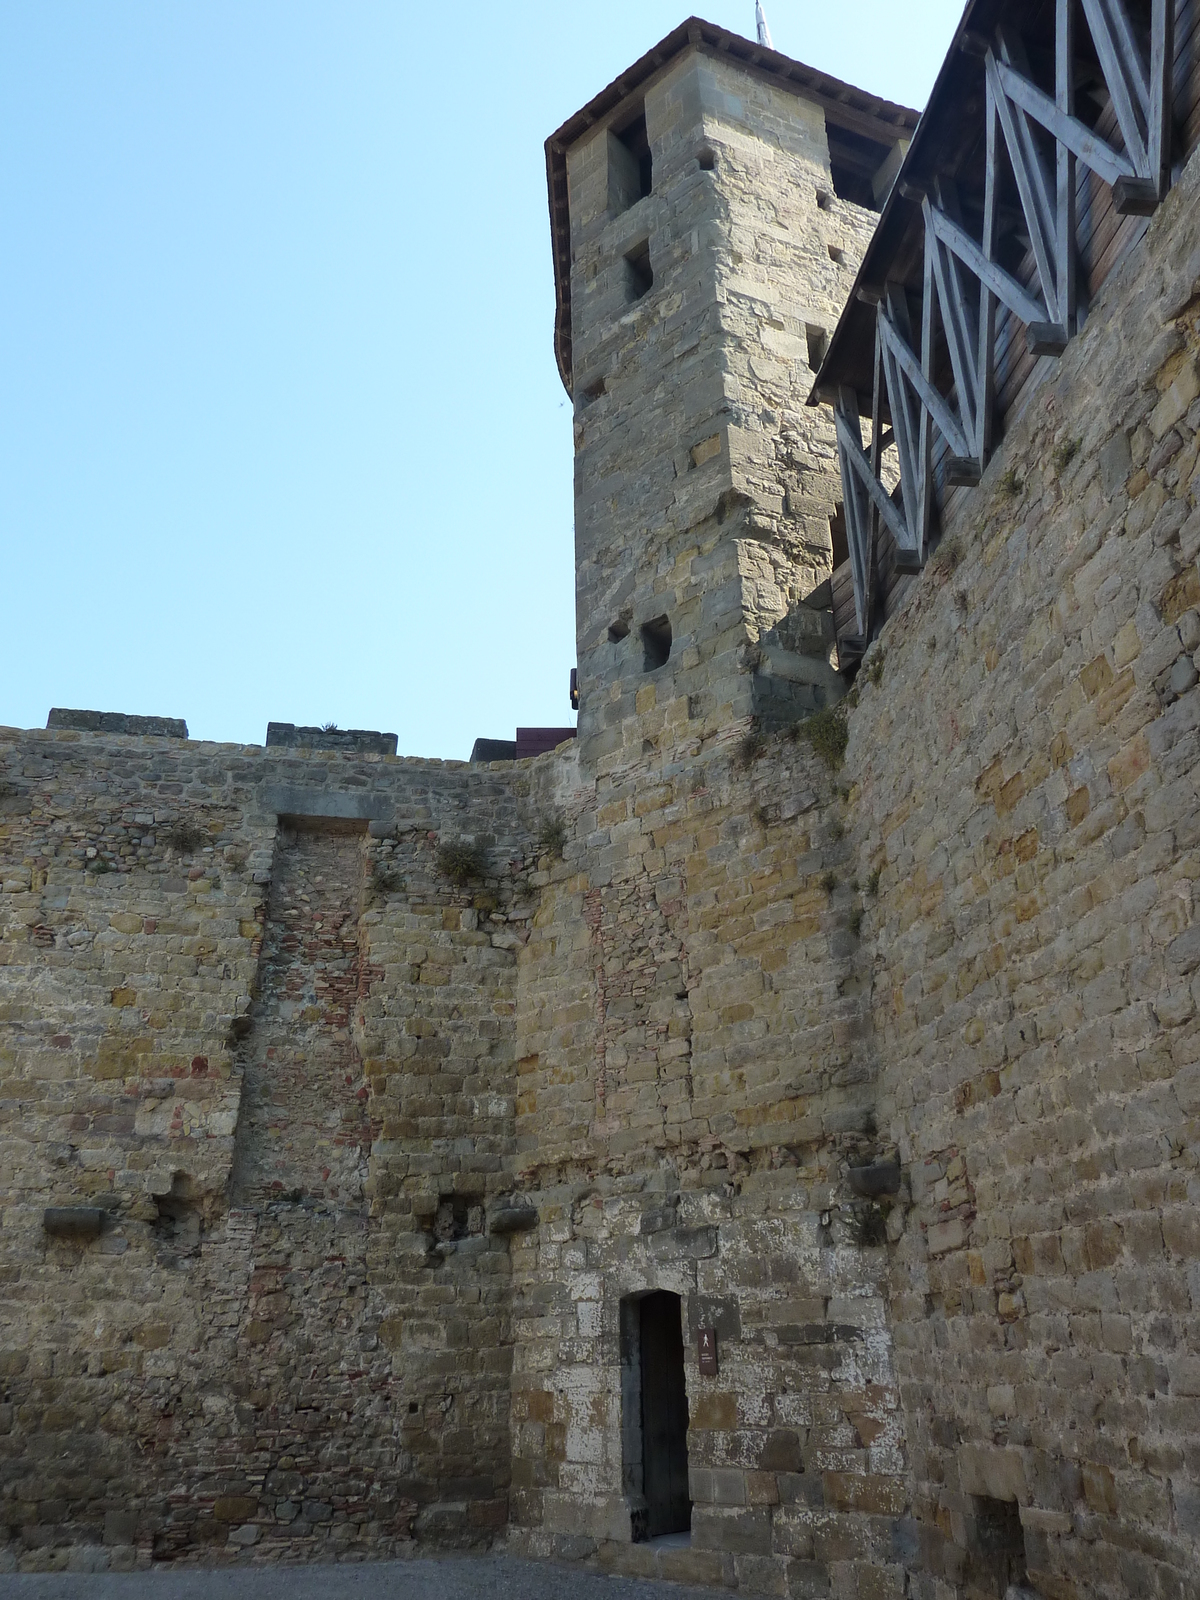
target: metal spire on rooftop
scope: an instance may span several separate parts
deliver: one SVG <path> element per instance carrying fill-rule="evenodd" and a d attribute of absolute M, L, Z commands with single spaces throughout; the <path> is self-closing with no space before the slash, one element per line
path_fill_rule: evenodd
<path fill-rule="evenodd" d="M 761 0 L 755 0 L 755 15 L 757 31 L 757 40 L 759 44 L 770 49 L 774 48 L 770 32 Z"/>

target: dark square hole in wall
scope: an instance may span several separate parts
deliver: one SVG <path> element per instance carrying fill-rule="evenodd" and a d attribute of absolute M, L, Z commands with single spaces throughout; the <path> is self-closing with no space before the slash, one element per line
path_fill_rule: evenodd
<path fill-rule="evenodd" d="M 709 146 L 705 145 L 700 148 L 697 153 L 698 165 L 702 171 L 711 171 L 715 170 L 717 162 L 716 152 Z"/>
<path fill-rule="evenodd" d="M 841 248 L 831 245 L 827 248 L 829 257 L 835 264 L 843 264 L 845 260 L 845 253 Z"/>
<path fill-rule="evenodd" d="M 618 617 L 608 628 L 607 637 L 609 642 L 618 643 L 624 640 L 630 633 L 630 623 L 625 617 Z"/>
<path fill-rule="evenodd" d="M 672 642 L 672 632 L 669 620 L 665 615 L 648 622 L 641 627 L 641 634 L 644 651 L 644 671 L 649 672 L 664 666 L 669 659 Z"/>
<path fill-rule="evenodd" d="M 806 337 L 809 368 L 816 374 L 824 358 L 828 345 L 828 336 L 824 328 L 806 323 Z"/>
<path fill-rule="evenodd" d="M 581 392 L 582 398 L 585 404 L 590 404 L 601 398 L 606 392 L 605 378 L 599 377 L 583 385 Z"/>
<path fill-rule="evenodd" d="M 991 1600 L 1003 1600 L 1010 1586 L 1024 1584 L 1027 1579 L 1024 1533 L 1018 1503 L 974 1495 L 971 1502 L 972 1511 L 968 1524 L 968 1570 L 969 1592 Z"/>
<path fill-rule="evenodd" d="M 170 1193 L 154 1197 L 156 1215 L 151 1231 L 159 1252 L 159 1262 L 169 1262 L 180 1256 L 190 1255 L 199 1249 L 202 1227 L 202 1220 L 199 1207 L 191 1191 L 192 1186 L 185 1174 L 174 1174 Z"/>
<path fill-rule="evenodd" d="M 829 520 L 832 545 L 832 564 L 834 571 L 849 559 L 849 552 L 844 507 L 840 502 Z"/>
<path fill-rule="evenodd" d="M 819 210 L 830 212 L 833 208 L 833 198 L 827 191 L 821 190 L 816 190 L 816 202 Z"/>
<path fill-rule="evenodd" d="M 483 1232 L 483 1200 L 477 1196 L 455 1194 L 439 1198 L 432 1231 L 436 1240 L 442 1242 L 464 1239 Z"/>
<path fill-rule="evenodd" d="M 649 239 L 645 239 L 624 257 L 626 273 L 626 298 L 631 303 L 643 297 L 653 287 L 654 279 L 650 256 Z"/>

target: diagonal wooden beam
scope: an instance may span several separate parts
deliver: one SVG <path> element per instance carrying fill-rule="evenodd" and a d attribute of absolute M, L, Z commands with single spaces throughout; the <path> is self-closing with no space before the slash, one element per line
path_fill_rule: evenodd
<path fill-rule="evenodd" d="M 949 403 L 927 380 L 912 349 L 902 337 L 881 304 L 878 315 L 880 334 L 887 348 L 914 390 L 920 403 L 927 409 L 953 452 L 964 457 L 974 454 L 966 432 L 954 414 Z"/>
<path fill-rule="evenodd" d="M 1057 299 L 1057 274 L 1055 269 L 1056 203 L 1050 197 L 1050 179 L 1030 129 L 1028 113 L 1005 94 L 994 53 L 990 49 L 985 61 L 988 95 L 993 99 L 1019 194 L 1043 297 L 1048 307 L 1055 307 Z"/>
<path fill-rule="evenodd" d="M 1007 63 L 1000 61 L 997 65 L 997 74 L 1006 96 L 1030 115 L 1105 182 L 1111 185 L 1119 178 L 1136 176 L 1135 169 L 1126 154 L 1115 150 L 1074 116 L 1063 111 L 1042 91 Z"/>
<path fill-rule="evenodd" d="M 863 462 L 870 478 L 874 480 L 863 454 L 857 394 L 844 386 L 839 389 L 835 410 L 838 452 L 843 490 L 843 501 L 859 638 L 869 641 L 873 609 L 874 541 L 865 479 L 858 469 L 858 462 Z"/>
<path fill-rule="evenodd" d="M 852 426 L 847 414 L 839 404 L 836 414 L 838 438 L 845 450 L 848 463 L 875 505 L 901 549 L 914 549 L 902 516 L 880 481 L 872 472 L 862 442 L 860 429 Z"/>
<path fill-rule="evenodd" d="M 1148 177 L 1146 130 L 1149 109 L 1149 84 L 1143 69 L 1139 74 L 1140 56 L 1122 0 L 1081 0 L 1126 148 L 1138 176 Z"/>
<path fill-rule="evenodd" d="M 927 226 L 941 242 L 979 278 L 1013 314 L 1026 324 L 1048 321 L 1046 308 L 1035 300 L 1015 278 L 993 261 L 987 259 L 980 247 L 963 229 L 953 222 L 939 208 L 933 207 L 927 199 L 924 204 Z"/>
<path fill-rule="evenodd" d="M 921 548 L 921 520 L 919 419 L 916 407 L 900 373 L 889 335 L 907 345 L 907 340 L 894 324 L 907 328 L 910 322 L 903 287 L 889 282 L 885 291 L 887 310 L 881 303 L 877 315 L 877 339 L 886 385 L 900 470 L 901 489 L 910 546 L 919 552 Z"/>
<path fill-rule="evenodd" d="M 1172 154 L 1172 138 L 1175 41 L 1175 0 L 1152 0 L 1151 54 L 1149 90 L 1147 176 L 1156 187 L 1158 199 L 1164 198 L 1169 186 Z"/>
<path fill-rule="evenodd" d="M 977 424 L 977 382 L 976 353 L 978 334 L 973 308 L 968 303 L 957 260 L 927 225 L 926 232 L 926 252 L 931 258 L 938 310 L 950 355 L 959 410 L 969 434 L 975 431 Z"/>

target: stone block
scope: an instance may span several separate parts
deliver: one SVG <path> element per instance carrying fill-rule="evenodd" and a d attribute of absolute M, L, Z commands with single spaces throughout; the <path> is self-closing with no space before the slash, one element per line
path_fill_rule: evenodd
<path fill-rule="evenodd" d="M 960 1484 L 964 1493 L 1002 1501 L 1023 1503 L 1029 1498 L 1023 1458 L 1018 1450 L 986 1446 L 963 1445 L 957 1452 Z"/>
<path fill-rule="evenodd" d="M 770 1510 L 765 1507 L 727 1509 L 713 1507 L 694 1510 L 692 1522 L 693 1548 L 726 1552 L 735 1555 L 770 1555 L 772 1546 Z"/>

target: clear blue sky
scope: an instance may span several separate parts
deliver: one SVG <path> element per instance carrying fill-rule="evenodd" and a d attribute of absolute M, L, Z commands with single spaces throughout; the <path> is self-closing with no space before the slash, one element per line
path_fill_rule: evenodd
<path fill-rule="evenodd" d="M 571 414 L 552 359 L 553 291 L 542 142 L 562 121 L 686 16 L 680 4 L 643 0 L 433 4 L 375 0 L 0 0 L 0 724 L 41 727 L 51 705 L 186 717 L 193 737 L 262 741 L 268 719 L 395 730 L 401 753 L 465 758 L 476 734 L 508 738 L 519 724 L 568 724 L 567 676 L 574 659 Z M 960 0 L 823 5 L 767 0 L 776 48 L 888 98 L 922 106 L 962 9 Z M 713 21 L 752 35 L 753 0 L 713 0 L 702 12 Z"/>

